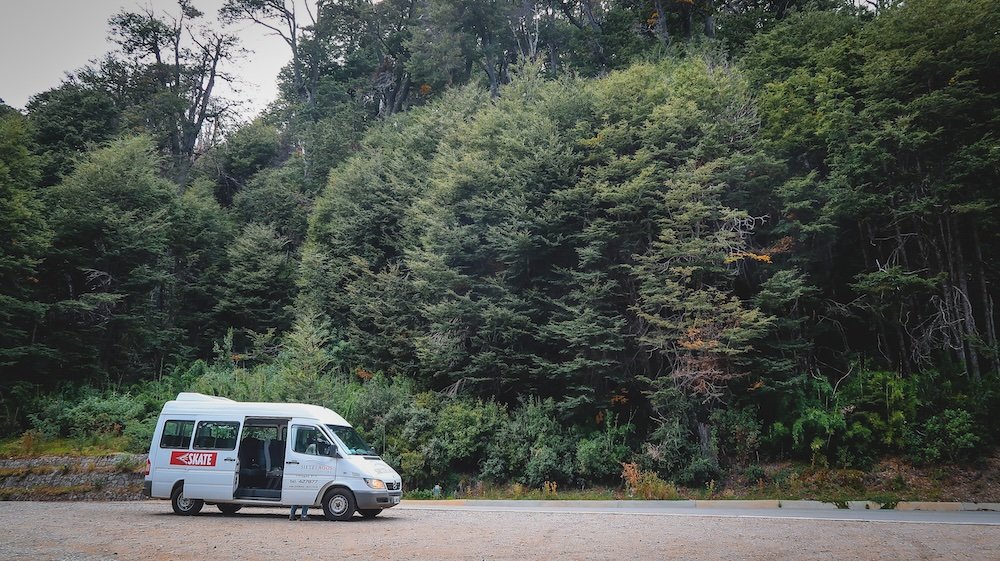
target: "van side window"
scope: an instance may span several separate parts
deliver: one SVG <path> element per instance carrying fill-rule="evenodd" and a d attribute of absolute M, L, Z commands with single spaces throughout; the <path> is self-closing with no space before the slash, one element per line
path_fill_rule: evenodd
<path fill-rule="evenodd" d="M 239 427 L 239 422 L 209 421 L 203 421 L 198 424 L 197 431 L 195 435 L 194 444 L 194 449 L 231 450 L 235 449 Z"/>
<path fill-rule="evenodd" d="M 160 448 L 178 448 L 185 449 L 189 448 L 194 425 L 194 421 L 176 420 L 167 420 L 164 425 L 160 443 Z"/>
<path fill-rule="evenodd" d="M 298 453 L 314 455 L 323 455 L 325 451 L 329 448 L 330 442 L 318 428 L 314 427 L 295 425 L 294 428 L 295 437 L 293 450 Z"/>

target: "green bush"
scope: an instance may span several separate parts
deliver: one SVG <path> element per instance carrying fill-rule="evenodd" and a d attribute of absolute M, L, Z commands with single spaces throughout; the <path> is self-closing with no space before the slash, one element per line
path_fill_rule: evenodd
<path fill-rule="evenodd" d="M 749 483 L 755 483 L 765 481 L 767 480 L 767 473 L 760 465 L 754 464 L 750 464 L 744 471 L 744 475 Z"/>
<path fill-rule="evenodd" d="M 742 409 L 721 409 L 713 412 L 711 418 L 714 429 L 715 444 L 721 461 L 727 465 L 738 466 L 745 466 L 758 460 L 758 452 L 760 448 L 762 431 L 756 408 L 749 407 Z"/>
<path fill-rule="evenodd" d="M 579 440 L 576 447 L 576 459 L 577 477 L 590 482 L 607 481 L 612 479 L 620 474 L 621 466 L 632 453 L 626 443 L 626 439 L 630 436 L 634 429 L 631 424 L 621 425 L 617 424 L 616 420 L 613 416 L 605 422 L 604 430 Z"/>
<path fill-rule="evenodd" d="M 152 416 L 146 419 L 129 423 L 124 429 L 123 434 L 127 439 L 127 447 L 128 451 L 136 453 L 144 453 L 148 452 L 153 436 L 158 418 L 158 416 Z"/>
<path fill-rule="evenodd" d="M 642 446 L 641 452 L 638 456 L 638 460 L 644 469 L 654 471 L 666 477 L 673 479 L 689 464 L 698 452 L 696 442 L 690 430 L 678 419 L 670 419 L 661 423 L 652 433 L 649 438 Z"/>
<path fill-rule="evenodd" d="M 974 455 L 978 444 L 981 440 L 971 414 L 963 409 L 946 409 L 939 414 L 932 416 L 922 425 L 922 429 L 911 435 L 910 444 L 910 454 L 917 461 L 923 463 L 934 463 L 942 460 L 955 461 L 968 458 Z"/>
<path fill-rule="evenodd" d="M 498 427 L 506 420 L 500 409 L 495 403 L 469 402 L 456 401 L 447 405 L 438 412 L 433 434 L 435 456 L 427 455 L 432 464 L 433 471 L 441 473 L 454 469 L 462 471 L 475 469 L 485 451 L 489 436 L 495 433 Z"/>
<path fill-rule="evenodd" d="M 404 494 L 406 499 L 421 500 L 427 500 L 435 498 L 432 490 L 424 489 L 413 489 L 405 492 Z"/>
<path fill-rule="evenodd" d="M 697 457 L 678 474 L 678 479 L 681 484 L 691 487 L 702 487 L 712 481 L 719 481 L 722 476 L 722 472 L 717 462 L 711 458 L 701 457 Z"/>
<path fill-rule="evenodd" d="M 112 392 L 105 396 L 92 395 L 85 398 L 76 405 L 66 410 L 62 416 L 62 423 L 68 430 L 70 436 L 80 437 L 96 434 L 120 434 L 128 424 L 136 421 L 143 412 L 141 404 L 135 401 L 131 395 Z"/>
<path fill-rule="evenodd" d="M 521 406 L 511 413 L 508 420 L 500 424 L 485 449 L 485 455 L 480 464 L 480 474 L 483 478 L 497 482 L 515 481 L 533 487 L 539 487 L 546 481 L 569 482 L 573 479 L 576 450 L 576 441 L 557 419 L 557 406 L 553 400 L 532 399 L 523 402 Z"/>
<path fill-rule="evenodd" d="M 523 477 L 525 484 L 531 487 L 539 487 L 548 482 L 564 482 L 571 481 L 573 477 L 573 459 L 570 441 L 552 435 L 551 437 L 539 439 L 537 447 L 532 448 L 530 457 L 527 463 Z"/>

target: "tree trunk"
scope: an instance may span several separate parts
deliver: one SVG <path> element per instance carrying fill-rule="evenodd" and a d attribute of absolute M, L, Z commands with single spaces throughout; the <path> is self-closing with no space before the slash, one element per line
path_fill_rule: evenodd
<path fill-rule="evenodd" d="M 700 450 L 703 457 L 718 463 L 718 454 L 716 449 L 712 444 L 712 428 L 709 422 L 703 421 L 698 421 L 697 426 Z"/>
<path fill-rule="evenodd" d="M 716 38 L 716 29 L 714 17 L 714 4 L 713 0 L 707 0 L 706 7 L 707 14 L 705 18 L 705 35 L 710 38 Z"/>
<path fill-rule="evenodd" d="M 494 64 L 489 60 L 489 56 L 484 58 L 483 67 L 488 77 L 490 90 L 491 99 L 496 99 L 499 95 L 499 78 L 497 70 Z"/>
<path fill-rule="evenodd" d="M 958 261 L 961 256 L 960 245 L 955 238 L 952 226 L 952 217 L 945 219 L 939 217 L 939 225 L 941 230 L 950 279 L 951 288 L 958 293 L 959 301 L 953 309 L 954 318 L 957 322 L 956 333 L 958 339 L 957 346 L 960 350 L 962 361 L 969 373 L 973 375 L 974 364 L 977 360 L 968 340 L 969 336 L 966 314 L 967 291 L 962 288 L 964 271 L 961 270 Z M 978 378 L 977 372 L 973 377 Z"/>
<path fill-rule="evenodd" d="M 411 87 L 410 73 L 405 73 L 401 85 L 395 94 L 395 98 L 391 113 L 394 114 L 402 111 L 404 105 Z"/>
<path fill-rule="evenodd" d="M 655 0 L 655 7 L 657 15 L 655 30 L 657 36 L 664 47 L 669 47 L 671 40 L 667 26 L 666 12 L 664 2 L 664 0 Z"/>
<path fill-rule="evenodd" d="M 979 298 L 982 309 L 983 324 L 986 332 L 986 344 L 995 354 L 997 347 L 997 337 L 992 305 L 992 299 L 989 292 L 985 271 L 983 265 L 983 258 L 979 233 L 977 228 L 974 224 L 971 228 L 975 257 L 974 261 L 979 287 Z M 989 370 L 995 373 L 998 369 L 995 355 L 990 355 Z"/>
<path fill-rule="evenodd" d="M 967 366 L 973 378 L 978 381 L 980 377 L 979 361 L 974 339 L 978 338 L 978 331 L 976 327 L 974 313 L 971 302 L 960 235 L 961 231 L 959 225 L 955 224 L 952 232 L 951 224 L 954 220 L 949 217 L 949 233 L 954 243 L 952 252 L 956 259 L 957 284 L 962 296 L 963 323 L 965 330 L 964 344 L 968 349 L 969 362 Z"/>

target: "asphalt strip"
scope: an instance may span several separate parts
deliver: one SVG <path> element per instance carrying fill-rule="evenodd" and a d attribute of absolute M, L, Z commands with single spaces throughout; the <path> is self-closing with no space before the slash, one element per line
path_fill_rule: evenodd
<path fill-rule="evenodd" d="M 537 509 L 518 507 L 483 507 L 457 506 L 420 506 L 402 505 L 398 508 L 405 510 L 486 512 L 513 512 L 547 514 L 588 514 L 669 517 L 732 518 L 749 519 L 848 522 L 862 522 L 904 524 L 943 525 L 1000 526 L 1000 516 L 995 520 L 934 520 L 875 518 L 860 517 L 854 518 L 813 516 L 786 514 L 751 514 L 716 512 L 650 512 L 624 511 L 620 509 L 597 510 L 587 509 Z M 918 511 L 928 515 L 958 515 L 958 513 L 937 513 Z M 897 511 L 884 511 L 888 513 Z"/>

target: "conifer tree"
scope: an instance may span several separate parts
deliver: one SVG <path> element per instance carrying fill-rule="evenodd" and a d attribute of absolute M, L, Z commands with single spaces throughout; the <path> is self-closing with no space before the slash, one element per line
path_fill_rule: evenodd
<path fill-rule="evenodd" d="M 249 223 L 239 232 L 227 250 L 228 268 L 222 278 L 223 292 L 216 307 L 222 322 L 241 331 L 245 338 L 249 332 L 262 333 L 272 330 L 283 332 L 291 326 L 293 319 L 291 306 L 295 295 L 294 277 L 295 263 L 288 251 L 288 240 L 278 234 L 271 224 Z"/>
<path fill-rule="evenodd" d="M 12 111 L 7 114 L 0 105 L 0 371 L 5 382 L 37 376 L 39 364 L 31 364 L 32 360 L 48 356 L 52 351 L 41 344 L 37 336 L 37 330 L 44 317 L 45 307 L 40 301 L 37 289 L 39 264 L 50 242 L 50 234 L 43 216 L 43 207 L 35 187 L 40 175 L 38 163 L 28 150 L 32 140 L 25 119 Z"/>
<path fill-rule="evenodd" d="M 41 271 L 43 284 L 53 304 L 47 319 L 46 337 L 59 349 L 58 366 L 74 376 L 98 377 L 105 372 L 115 380 L 132 379 L 144 373 L 160 372 L 166 357 L 173 353 L 180 338 L 170 319 L 170 297 L 175 285 L 169 254 L 172 215 L 176 207 L 176 186 L 159 176 L 161 161 L 148 137 L 121 139 L 89 154 L 62 183 L 47 190 L 45 200 L 50 210 L 49 221 L 53 231 L 53 244 Z"/>

